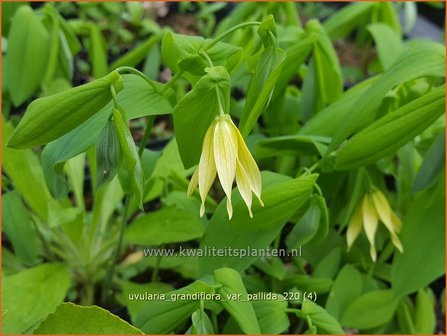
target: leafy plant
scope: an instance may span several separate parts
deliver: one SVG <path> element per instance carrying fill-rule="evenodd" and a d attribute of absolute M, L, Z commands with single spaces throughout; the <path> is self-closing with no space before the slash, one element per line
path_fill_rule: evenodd
<path fill-rule="evenodd" d="M 1 4 L 4 54 L 2 105 L 2 195 L 4 244 L 2 248 L 2 326 L 5 333 L 141 334 L 184 333 L 202 334 L 353 333 L 433 333 L 437 330 L 436 311 L 445 290 L 439 280 L 445 273 L 445 46 L 432 41 L 404 39 L 398 17 L 399 5 L 388 3 L 350 3 L 338 11 L 321 4 L 300 5 L 301 18 L 294 3 L 240 3 L 230 11 L 226 3 L 178 3 L 178 17 L 194 16 L 196 36 L 175 31 L 158 18 L 153 3 L 66 3 L 35 5 L 7 2 Z M 337 46 L 340 41 L 364 50 L 364 55 L 355 66 L 363 79 L 353 84 L 347 79 Z M 329 17 L 322 22 L 312 17 L 319 5 Z"/>

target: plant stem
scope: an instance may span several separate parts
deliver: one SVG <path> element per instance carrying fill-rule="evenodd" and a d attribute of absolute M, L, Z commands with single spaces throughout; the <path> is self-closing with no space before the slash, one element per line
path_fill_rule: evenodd
<path fill-rule="evenodd" d="M 155 91 L 155 92 L 160 93 L 158 89 L 154 83 L 144 74 L 138 70 L 134 68 L 127 66 L 123 66 L 116 69 L 119 73 L 123 72 L 127 72 L 138 76 L 140 77 L 148 83 Z"/>
<path fill-rule="evenodd" d="M 163 88 L 159 93 L 162 94 L 164 94 L 171 86 L 183 75 L 184 71 L 181 71 L 176 74 L 167 82 Z"/>
<path fill-rule="evenodd" d="M 209 49 L 235 31 L 241 28 L 249 26 L 258 26 L 262 23 L 255 21 L 250 21 L 252 22 L 247 22 L 239 24 L 235 26 L 224 32 L 215 38 L 211 43 L 206 46 L 203 50 L 205 50 Z"/>
<path fill-rule="evenodd" d="M 138 154 L 141 158 L 143 153 L 150 135 L 152 130 L 153 125 L 155 120 L 155 117 L 156 116 L 152 115 L 148 117 L 147 122 L 146 128 L 142 138 L 140 147 L 139 148 Z"/>
<path fill-rule="evenodd" d="M 161 253 L 157 258 L 156 263 L 154 267 L 151 279 L 151 282 L 156 282 L 158 275 L 158 273 L 162 258 L 162 257 Z"/>

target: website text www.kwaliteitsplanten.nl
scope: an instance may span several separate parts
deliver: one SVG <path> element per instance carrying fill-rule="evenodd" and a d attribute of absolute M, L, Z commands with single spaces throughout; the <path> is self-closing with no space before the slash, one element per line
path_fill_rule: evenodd
<path fill-rule="evenodd" d="M 247 257 L 292 257 L 301 256 L 301 246 L 297 249 L 291 249 L 288 251 L 284 249 L 277 249 L 268 247 L 264 249 L 256 249 L 249 246 L 245 248 L 234 248 L 229 246 L 219 247 L 212 247 L 206 246 L 202 248 L 185 248 L 181 246 L 177 249 L 167 248 L 147 248 L 142 250 L 145 257 L 235 257 L 241 259 Z"/>

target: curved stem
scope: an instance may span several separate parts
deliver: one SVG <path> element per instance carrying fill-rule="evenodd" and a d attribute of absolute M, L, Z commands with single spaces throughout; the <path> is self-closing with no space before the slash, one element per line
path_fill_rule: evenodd
<path fill-rule="evenodd" d="M 152 115 L 148 117 L 147 122 L 146 128 L 143 136 L 141 142 L 141 144 L 138 151 L 138 154 L 141 158 L 150 135 L 152 130 L 153 125 L 155 120 L 155 116 L 153 115 Z"/>
<path fill-rule="evenodd" d="M 145 75 L 140 71 L 134 68 L 127 66 L 123 66 L 116 69 L 119 73 L 126 72 L 136 75 L 140 77 L 144 80 L 158 93 L 160 93 L 158 89 L 154 83 Z"/>
<path fill-rule="evenodd" d="M 118 102 L 116 90 L 113 84 L 111 84 L 110 87 L 110 89 L 112 97 L 114 103 L 114 107 L 117 109 L 119 108 L 119 104 Z"/>
<path fill-rule="evenodd" d="M 163 88 L 159 93 L 162 94 L 164 94 L 183 74 L 185 72 L 182 70 L 176 74 L 167 82 Z"/>
<path fill-rule="evenodd" d="M 212 47 L 220 41 L 222 40 L 235 31 L 241 28 L 249 26 L 258 26 L 262 23 L 255 21 L 250 21 L 252 22 L 247 22 L 239 24 L 229 29 L 218 36 L 209 44 L 202 50 L 206 50 L 209 49 Z"/>
<path fill-rule="evenodd" d="M 203 50 L 200 50 L 199 53 L 208 63 L 210 67 L 214 67 L 213 63 L 211 59 L 207 53 Z"/>

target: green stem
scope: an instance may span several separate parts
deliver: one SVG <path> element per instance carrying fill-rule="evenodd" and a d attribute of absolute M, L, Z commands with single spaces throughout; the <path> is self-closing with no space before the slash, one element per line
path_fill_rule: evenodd
<path fill-rule="evenodd" d="M 114 103 L 114 107 L 117 109 L 119 108 L 119 104 L 118 102 L 117 95 L 114 85 L 110 85 L 110 89 L 112 97 Z"/>
<path fill-rule="evenodd" d="M 102 299 L 103 303 L 107 299 L 109 290 L 111 285 L 115 269 L 115 266 L 118 261 L 124 236 L 124 232 L 126 227 L 129 208 L 130 201 L 130 197 L 126 196 L 125 198 L 124 209 L 121 220 L 120 226 L 120 230 L 118 239 L 114 253 L 112 261 L 107 271 L 104 283 L 102 290 Z"/>
<path fill-rule="evenodd" d="M 208 63 L 210 67 L 214 67 L 213 63 L 211 59 L 207 53 L 203 50 L 200 50 L 199 53 Z"/>
<path fill-rule="evenodd" d="M 140 77 L 148 83 L 155 91 L 155 92 L 160 93 L 158 89 L 154 83 L 144 74 L 138 70 L 134 68 L 127 66 L 117 67 L 116 71 L 120 72 L 118 73 L 127 72 L 136 75 Z"/>
<path fill-rule="evenodd" d="M 218 88 L 217 89 L 217 85 L 215 88 L 217 100 L 218 102 L 219 112 L 220 116 L 221 116 L 225 115 L 225 112 L 223 108 L 221 99 Z"/>
<path fill-rule="evenodd" d="M 162 258 L 162 255 L 158 255 L 157 258 L 156 263 L 154 267 L 151 279 L 151 282 L 156 282 L 158 277 L 158 274 Z"/>
<path fill-rule="evenodd" d="M 209 49 L 235 31 L 241 28 L 249 26 L 258 26 L 262 23 L 255 21 L 251 21 L 253 22 L 247 22 L 239 24 L 235 26 L 224 32 L 215 38 L 211 43 L 206 46 L 203 50 L 207 50 Z"/>
<path fill-rule="evenodd" d="M 176 74 L 168 81 L 160 92 L 160 94 L 164 94 L 179 78 L 183 75 L 184 71 L 181 71 Z"/>
<path fill-rule="evenodd" d="M 142 157 L 144 150 L 150 135 L 152 130 L 153 125 L 155 120 L 155 116 L 153 115 L 152 115 L 148 117 L 147 122 L 146 128 L 143 136 L 141 141 L 142 142 L 140 143 L 145 145 L 143 146 L 140 145 L 138 153 L 139 156 Z"/>

